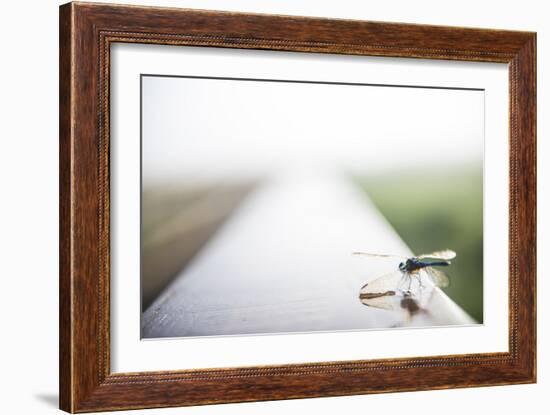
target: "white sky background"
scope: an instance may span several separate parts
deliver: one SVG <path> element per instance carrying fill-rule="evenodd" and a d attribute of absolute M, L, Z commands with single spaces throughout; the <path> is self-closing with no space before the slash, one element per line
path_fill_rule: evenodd
<path fill-rule="evenodd" d="M 367 174 L 384 170 L 429 168 L 433 165 L 445 166 L 481 160 L 483 155 L 484 113 L 484 91 L 416 88 L 219 80 L 145 76 L 142 80 L 143 126 L 143 184 L 175 179 L 204 180 L 223 178 L 239 180 L 279 172 L 317 168 Z"/>

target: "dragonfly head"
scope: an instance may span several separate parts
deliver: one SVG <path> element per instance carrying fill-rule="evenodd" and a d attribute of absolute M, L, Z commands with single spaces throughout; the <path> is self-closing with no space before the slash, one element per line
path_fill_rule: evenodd
<path fill-rule="evenodd" d="M 402 271 L 406 271 L 406 263 L 402 262 L 399 265 L 399 269 Z"/>

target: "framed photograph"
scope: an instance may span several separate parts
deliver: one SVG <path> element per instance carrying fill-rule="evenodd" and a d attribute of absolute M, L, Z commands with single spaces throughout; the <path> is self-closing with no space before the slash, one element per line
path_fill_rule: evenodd
<path fill-rule="evenodd" d="M 99 4 L 69 3 L 60 7 L 60 407 L 68 413 L 526 383 L 536 381 L 536 33 L 526 32 Z"/>

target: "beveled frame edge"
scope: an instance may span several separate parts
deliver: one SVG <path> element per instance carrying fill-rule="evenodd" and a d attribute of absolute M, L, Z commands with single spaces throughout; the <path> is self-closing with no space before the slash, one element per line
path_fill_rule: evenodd
<path fill-rule="evenodd" d="M 82 412 L 327 396 L 536 382 L 536 33 L 358 21 L 102 4 L 70 3 L 60 7 L 60 349 L 60 408 L 69 412 Z M 238 48 L 509 63 L 510 84 L 510 295 L 510 352 L 402 359 L 309 363 L 276 366 L 115 374 L 110 374 L 109 339 L 109 71 L 110 45 L 114 42 L 144 43 Z"/>

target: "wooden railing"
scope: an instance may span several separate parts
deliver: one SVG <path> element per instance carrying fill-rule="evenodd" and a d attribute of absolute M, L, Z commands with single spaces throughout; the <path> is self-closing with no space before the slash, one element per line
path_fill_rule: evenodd
<path fill-rule="evenodd" d="M 275 333 L 366 329 L 393 327 L 471 324 L 473 320 L 440 289 L 429 286 L 429 301 L 423 301 L 418 308 L 409 309 L 406 303 L 397 311 L 364 306 L 359 300 L 359 291 L 362 285 L 398 267 L 396 261 L 353 256 L 352 251 L 365 251 L 411 255 L 410 250 L 365 195 L 350 182 L 337 176 L 316 177 L 310 174 L 293 174 L 265 183 L 250 194 L 224 226 L 220 229 L 143 314 L 142 333 L 143 338 L 213 335 Z"/>

